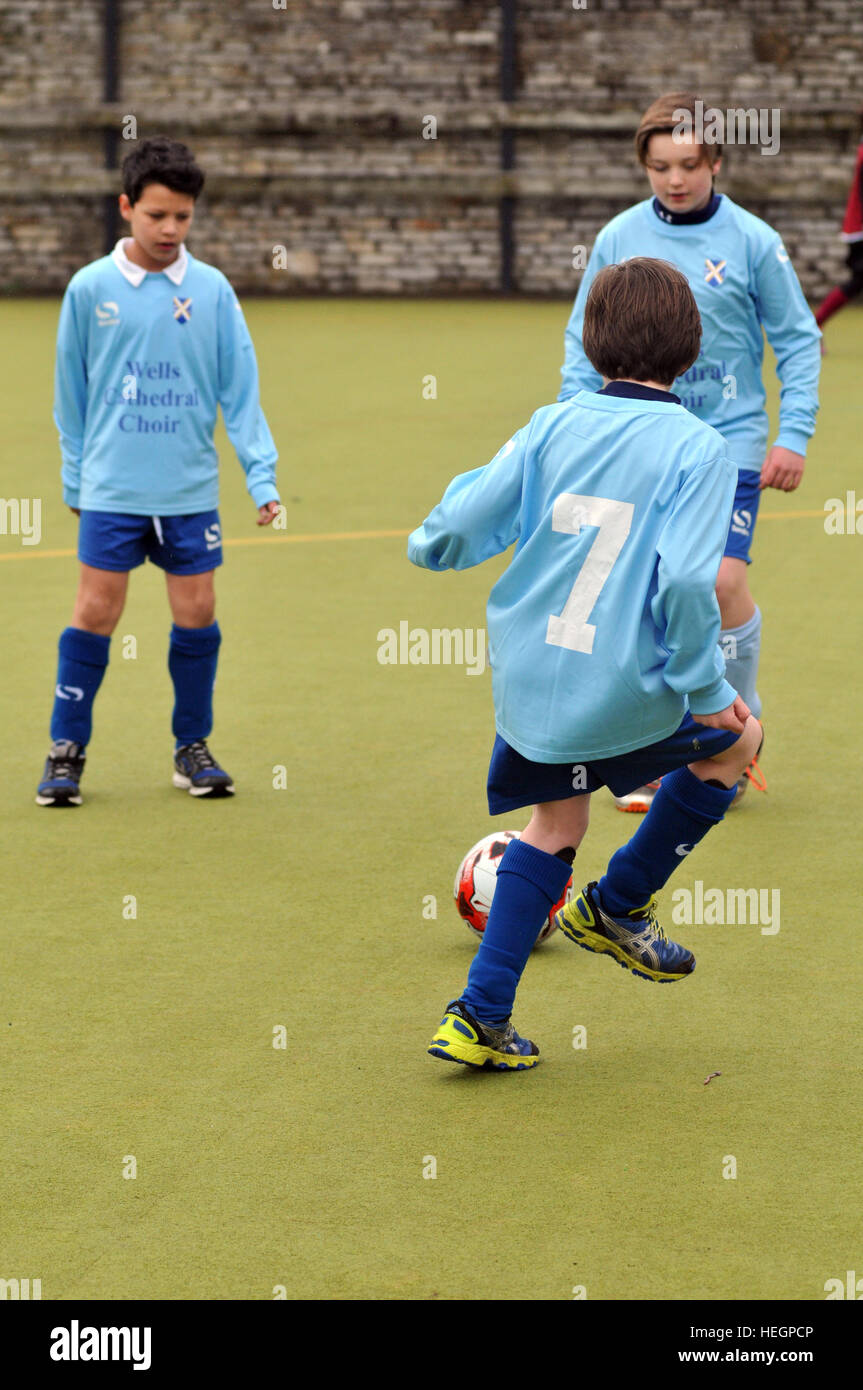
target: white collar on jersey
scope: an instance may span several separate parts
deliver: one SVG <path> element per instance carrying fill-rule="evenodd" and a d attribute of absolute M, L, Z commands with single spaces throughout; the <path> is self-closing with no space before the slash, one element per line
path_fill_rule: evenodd
<path fill-rule="evenodd" d="M 111 254 L 114 261 L 118 268 L 127 280 L 137 289 L 148 272 L 128 259 L 125 249 L 125 244 L 132 238 L 120 238 Z M 178 257 L 160 273 L 164 273 L 175 285 L 180 286 L 188 267 L 188 257 L 185 247 L 181 242 Z"/>

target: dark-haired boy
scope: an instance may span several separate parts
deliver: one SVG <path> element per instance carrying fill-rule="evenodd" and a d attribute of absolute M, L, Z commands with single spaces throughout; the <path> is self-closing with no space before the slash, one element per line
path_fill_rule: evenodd
<path fill-rule="evenodd" d="M 407 546 L 410 560 L 433 570 L 469 568 L 517 543 L 514 556 L 490 595 L 487 614 L 497 735 L 487 781 L 491 815 L 533 804 L 533 815 L 521 838 L 509 844 L 499 866 L 487 925 L 462 996 L 450 1004 L 428 1050 L 433 1056 L 481 1068 L 522 1069 L 537 1064 L 538 1047 L 517 1034 L 510 1019 L 516 988 L 544 919 L 563 893 L 588 822 L 590 793 L 603 784 L 618 794 L 659 776 L 662 784 L 635 836 L 613 856 L 601 881 L 589 885 L 556 915 L 557 924 L 570 939 L 652 981 L 678 981 L 696 965 L 690 951 L 668 940 L 656 922 L 654 894 L 728 808 L 739 777 L 760 746 L 760 725 L 724 677 L 715 586 L 734 496 L 736 473 L 718 433 L 686 411 L 668 387 L 697 357 L 702 327 L 685 276 L 663 261 L 636 258 L 600 271 L 585 305 L 584 347 L 604 382 L 603 388 L 538 410 L 487 466 L 457 477 Z"/>
<path fill-rule="evenodd" d="M 35 800 L 44 807 L 81 804 L 80 781 L 92 726 L 92 705 L 108 663 L 110 639 L 124 607 L 130 570 L 149 560 L 164 570 L 173 620 L 168 661 L 175 692 L 172 726 L 175 741 L 173 783 L 198 797 L 231 795 L 235 784 L 208 749 L 220 631 L 215 618 L 214 570 L 222 561 L 218 497 L 218 457 L 212 440 L 219 405 L 262 525 L 269 524 L 280 508 L 275 479 L 276 449 L 260 407 L 255 352 L 236 296 L 222 272 L 190 255 L 184 246 L 205 177 L 185 144 L 160 136 L 141 142 L 124 161 L 119 209 L 131 227 L 131 236 L 118 242 L 113 252 L 76 272 L 64 295 L 58 332 L 54 417 L 60 433 L 64 500 L 80 518 L 78 554 L 82 566 L 71 625 L 61 633 L 50 750 Z"/>

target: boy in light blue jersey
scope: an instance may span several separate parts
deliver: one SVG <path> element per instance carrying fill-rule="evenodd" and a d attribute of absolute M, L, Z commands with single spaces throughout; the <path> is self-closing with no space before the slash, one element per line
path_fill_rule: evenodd
<path fill-rule="evenodd" d="M 654 196 L 618 215 L 598 233 L 566 331 L 561 402 L 582 388 L 595 389 L 600 381 L 583 348 L 582 323 L 587 295 L 599 268 L 634 255 L 663 258 L 686 274 L 702 316 L 703 340 L 698 360 L 673 385 L 684 406 L 721 433 L 738 472 L 738 485 L 717 587 L 722 623 L 721 640 L 730 679 L 757 717 L 762 711 L 756 688 L 762 617 L 751 595 L 746 574 L 761 491 L 768 486 L 791 492 L 801 481 L 808 439 L 814 431 L 820 363 L 820 334 L 780 238 L 772 228 L 712 188 L 721 164 L 722 145 L 701 145 L 696 138 L 697 97 L 675 92 L 658 99 L 645 113 L 635 138 L 638 156 L 647 173 Z M 775 353 L 781 386 L 779 432 L 770 449 L 762 374 L 764 332 Z M 616 798 L 620 810 L 645 811 L 655 788 L 638 788 L 630 797 Z M 757 785 L 764 785 L 756 765 L 746 775 Z M 749 784 L 743 776 L 739 793 Z"/>
<path fill-rule="evenodd" d="M 733 801 L 737 780 L 758 750 L 761 727 L 724 676 L 715 585 L 734 498 L 736 471 L 720 435 L 684 409 L 668 387 L 697 357 L 701 331 L 697 307 L 684 275 L 665 262 L 637 257 L 598 273 L 585 307 L 584 342 L 604 387 L 538 410 L 487 466 L 456 478 L 407 545 L 410 560 L 431 570 L 463 569 L 517 545 L 510 565 L 491 592 L 487 615 L 497 735 L 487 781 L 491 815 L 532 804 L 534 813 L 520 839 L 510 842 L 500 862 L 488 921 L 463 994 L 450 1004 L 430 1047 L 431 1055 L 477 1067 L 520 1069 L 536 1065 L 539 1049 L 516 1032 L 510 1018 L 519 978 L 548 913 L 562 896 L 588 822 L 590 793 L 604 784 L 619 795 L 660 776 L 661 786 L 639 831 L 611 860 L 605 873 L 557 913 L 556 923 L 570 939 L 652 981 L 678 981 L 695 968 L 692 953 L 667 939 L 656 921 L 655 894 Z"/>
<path fill-rule="evenodd" d="M 61 633 L 50 750 L 36 799 L 43 806 L 81 805 L 80 781 L 92 728 L 92 706 L 108 663 L 110 639 L 125 605 L 129 571 L 148 559 L 164 570 L 173 618 L 168 663 L 174 687 L 174 784 L 195 796 L 220 797 L 234 793 L 233 779 L 218 764 L 206 744 L 212 728 L 212 697 L 221 634 L 215 618 L 214 570 L 222 561 L 218 497 L 218 459 L 212 438 L 220 405 L 228 434 L 245 471 L 259 526 L 269 524 L 280 509 L 275 479 L 276 449 L 260 407 L 255 353 L 237 298 L 223 273 L 191 256 L 183 246 L 205 177 L 185 145 L 160 136 L 143 142 L 124 160 L 120 210 L 133 234 L 72 278 L 63 300 L 57 342 L 54 416 L 61 438 L 63 499 L 80 518 L 78 552 L 81 568 L 72 624 Z"/>

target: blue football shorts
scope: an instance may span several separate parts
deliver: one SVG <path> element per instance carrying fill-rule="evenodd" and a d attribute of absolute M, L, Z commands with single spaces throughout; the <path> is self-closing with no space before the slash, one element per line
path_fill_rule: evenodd
<path fill-rule="evenodd" d="M 760 485 L 761 473 L 757 470 L 739 470 L 730 527 L 724 552 L 725 556 L 744 560 L 747 564 L 751 564 L 750 549 L 761 496 Z"/>
<path fill-rule="evenodd" d="M 81 562 L 98 569 L 127 573 L 147 560 L 171 574 L 189 575 L 207 572 L 222 564 L 222 537 L 218 510 L 214 509 L 190 515 L 152 516 L 87 510 L 81 510 L 78 543 L 78 557 Z"/>
<path fill-rule="evenodd" d="M 730 731 L 714 729 L 696 722 L 687 711 L 677 730 L 665 739 L 614 757 L 588 761 L 570 760 L 565 763 L 537 763 L 524 758 L 497 734 L 488 771 L 487 795 L 490 815 L 498 815 L 518 808 L 590 793 L 605 785 L 617 796 L 622 796 L 681 767 L 717 754 L 732 746 L 741 736 Z"/>

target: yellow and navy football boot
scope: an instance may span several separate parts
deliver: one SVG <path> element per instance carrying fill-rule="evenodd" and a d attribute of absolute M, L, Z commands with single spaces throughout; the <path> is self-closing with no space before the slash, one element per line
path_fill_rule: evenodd
<path fill-rule="evenodd" d="M 693 954 L 685 948 L 668 940 L 657 919 L 657 901 L 654 896 L 642 907 L 632 910 L 624 917 L 611 917 L 602 908 L 599 901 L 596 882 L 592 882 L 555 915 L 556 926 L 573 942 L 587 950 L 612 956 L 619 964 L 641 978 L 657 982 L 672 982 L 691 974 L 696 964 Z"/>
<path fill-rule="evenodd" d="M 536 1066 L 540 1060 L 537 1045 L 519 1036 L 509 1019 L 501 1028 L 481 1023 L 457 1000 L 447 1005 L 447 1010 L 428 1049 L 429 1055 L 480 1069 L 521 1070 Z"/>

